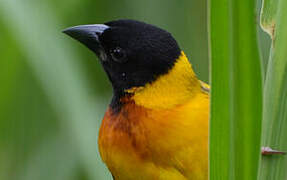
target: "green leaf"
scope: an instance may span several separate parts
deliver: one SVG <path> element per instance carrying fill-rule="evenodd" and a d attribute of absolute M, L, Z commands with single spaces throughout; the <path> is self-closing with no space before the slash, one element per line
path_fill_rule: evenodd
<path fill-rule="evenodd" d="M 261 81 L 262 81 L 260 60 L 258 53 L 255 18 L 256 20 L 256 1 L 252 0 L 243 0 L 239 1 L 233 0 L 223 0 L 215 1 L 209 0 L 209 27 L 211 63 L 211 108 L 210 131 L 210 179 L 215 180 L 233 179 L 235 180 L 256 179 L 260 148 L 260 140 L 262 109 L 262 89 Z"/>
<path fill-rule="evenodd" d="M 273 12 L 263 11 L 262 16 L 267 17 L 274 20 L 273 29 L 273 33 L 271 34 L 272 44 L 270 52 L 270 55 L 264 88 L 264 104 L 263 113 L 262 136 L 262 146 L 269 147 L 276 150 L 283 151 L 287 151 L 287 111 L 287 53 L 286 49 L 287 43 L 287 23 L 286 19 L 287 15 L 287 0 L 278 0 L 278 4 L 276 14 Z M 263 180 L 282 180 L 287 178 L 287 157 L 280 155 L 276 156 L 263 156 L 261 160 L 261 165 L 258 179 Z M 264 1 L 263 9 L 268 8 L 265 6 L 275 6 L 276 2 Z"/>
<path fill-rule="evenodd" d="M 210 173 L 210 179 L 214 180 L 218 179 L 222 180 L 229 179 L 230 175 L 231 167 L 229 162 L 231 161 L 231 142 L 229 136 L 231 132 L 231 123 L 230 119 L 231 115 L 231 103 L 230 99 L 231 95 L 229 78 L 230 76 L 229 70 L 230 66 L 230 47 L 229 38 L 230 34 L 229 29 L 230 24 L 229 19 L 228 0 L 215 1 L 211 0 L 209 2 L 209 32 L 211 64 L 211 107 L 210 130 L 210 145 L 209 149 Z M 215 10 L 220 8 L 220 11 Z"/>

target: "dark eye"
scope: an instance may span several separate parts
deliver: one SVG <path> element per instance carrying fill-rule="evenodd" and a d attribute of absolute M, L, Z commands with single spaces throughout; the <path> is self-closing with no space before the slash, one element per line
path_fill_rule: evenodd
<path fill-rule="evenodd" d="M 121 48 L 119 47 L 117 47 L 113 49 L 110 51 L 110 53 L 114 61 L 119 62 L 124 62 L 128 59 L 126 59 L 126 55 L 125 51 Z"/>

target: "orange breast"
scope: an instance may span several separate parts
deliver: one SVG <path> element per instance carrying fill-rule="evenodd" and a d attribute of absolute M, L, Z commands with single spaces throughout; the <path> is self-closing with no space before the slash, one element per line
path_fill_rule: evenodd
<path fill-rule="evenodd" d="M 110 108 L 106 113 L 100 130 L 99 143 L 100 151 L 102 158 L 115 178 L 119 180 L 138 179 L 163 179 L 167 180 L 171 179 L 175 180 L 179 179 L 207 179 L 208 135 L 208 117 L 209 99 L 207 94 L 200 93 L 185 103 L 169 109 L 162 109 L 154 110 L 145 108 L 137 105 L 132 101 L 126 102 L 118 113 L 114 113 Z"/>

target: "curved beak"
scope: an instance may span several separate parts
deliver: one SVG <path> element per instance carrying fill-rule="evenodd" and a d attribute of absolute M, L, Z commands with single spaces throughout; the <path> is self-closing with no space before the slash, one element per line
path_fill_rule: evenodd
<path fill-rule="evenodd" d="M 62 31 L 64 33 L 77 40 L 86 46 L 97 54 L 98 54 L 101 47 L 100 40 L 99 42 L 99 37 L 105 30 L 109 28 L 109 26 L 102 24 L 96 24 L 92 25 L 81 25 L 68 28 Z"/>

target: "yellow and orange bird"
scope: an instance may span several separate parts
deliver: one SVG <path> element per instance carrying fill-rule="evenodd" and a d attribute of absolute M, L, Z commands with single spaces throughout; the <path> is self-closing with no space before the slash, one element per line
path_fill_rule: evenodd
<path fill-rule="evenodd" d="M 103 119 L 100 130 L 99 141 L 100 154 L 113 176 L 114 180 L 207 180 L 208 176 L 208 127 L 209 105 L 209 87 L 197 78 L 186 56 L 170 33 L 152 25 L 132 20 L 117 20 L 101 24 L 74 26 L 63 31 L 65 33 L 84 44 L 97 55 L 111 82 L 114 92 L 112 100 Z"/>

